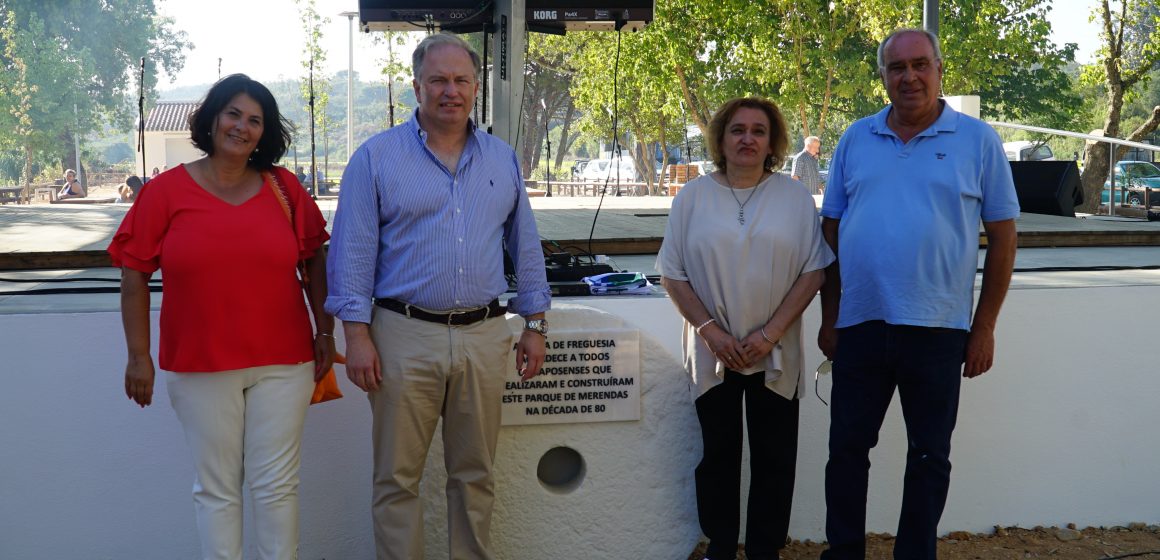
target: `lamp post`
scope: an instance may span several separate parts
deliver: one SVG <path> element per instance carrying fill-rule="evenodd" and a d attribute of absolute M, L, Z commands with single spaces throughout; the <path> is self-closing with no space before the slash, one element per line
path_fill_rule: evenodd
<path fill-rule="evenodd" d="M 353 150 L 353 22 L 355 17 L 359 15 L 359 12 L 347 11 L 339 14 L 340 17 L 347 17 L 348 21 L 348 64 L 347 87 L 347 160 L 349 163 Z"/>
<path fill-rule="evenodd" d="M 545 100 L 541 98 L 540 102 L 544 112 L 545 141 L 547 148 L 547 156 L 546 167 L 547 171 L 546 178 L 546 197 L 552 197 L 551 180 L 551 167 L 552 163 L 551 158 L 551 145 L 549 131 L 550 118 Z"/>

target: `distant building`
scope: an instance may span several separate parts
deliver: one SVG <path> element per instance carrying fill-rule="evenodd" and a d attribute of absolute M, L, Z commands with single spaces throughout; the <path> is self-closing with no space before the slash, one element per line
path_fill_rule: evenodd
<path fill-rule="evenodd" d="M 145 122 L 145 139 L 144 168 L 148 176 L 154 167 L 164 170 L 183 163 L 189 163 L 205 155 L 191 143 L 188 119 L 198 106 L 198 102 L 159 102 L 150 110 Z M 136 151 L 136 170 L 142 169 L 142 152 Z"/>

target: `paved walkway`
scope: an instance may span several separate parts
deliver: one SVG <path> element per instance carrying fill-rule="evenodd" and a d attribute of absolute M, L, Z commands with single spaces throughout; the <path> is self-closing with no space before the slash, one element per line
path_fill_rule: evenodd
<path fill-rule="evenodd" d="M 647 196 L 565 197 L 531 197 L 541 238 L 586 250 L 590 234 L 596 253 L 619 254 L 654 253 L 663 235 L 672 198 Z M 128 204 L 56 205 L 0 205 L 0 259 L 26 253 L 59 253 L 104 251 L 129 208 Z M 1025 213 L 1018 221 L 1021 247 L 1102 245 L 1109 246 L 1160 246 L 1160 222 L 1101 218 L 1075 219 Z M 318 203 L 327 221 L 332 220 L 337 203 L 337 199 L 322 199 Z"/>

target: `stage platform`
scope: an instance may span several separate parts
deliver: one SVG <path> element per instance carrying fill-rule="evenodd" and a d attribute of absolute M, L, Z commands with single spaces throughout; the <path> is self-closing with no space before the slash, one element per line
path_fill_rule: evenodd
<path fill-rule="evenodd" d="M 0 270 L 52 270 L 98 268 L 110 266 L 105 250 L 129 206 L 121 204 L 75 206 L 55 205 L 0 206 Z M 612 255 L 656 254 L 662 240 L 672 197 L 589 197 L 557 197 L 531 198 L 541 238 L 572 252 Z M 1111 247 L 1160 246 L 1160 222 L 1095 216 L 1068 218 L 1024 213 L 1018 220 L 1019 247 Z M 318 201 L 325 217 L 330 221 L 338 201 L 330 199 Z M 985 247 L 985 238 L 980 236 L 980 245 Z"/>

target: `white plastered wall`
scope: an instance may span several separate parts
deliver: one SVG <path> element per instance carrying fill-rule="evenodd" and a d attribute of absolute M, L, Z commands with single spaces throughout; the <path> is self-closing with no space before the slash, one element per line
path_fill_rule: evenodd
<path fill-rule="evenodd" d="M 994 525 L 1114 525 L 1137 521 L 1160 523 L 1160 485 L 1155 483 L 1160 456 L 1160 408 L 1153 402 L 1160 389 L 1149 333 L 1154 330 L 1160 282 L 1125 286 L 1093 282 L 1086 286 L 1013 289 L 999 323 L 996 369 L 981 378 L 965 381 L 952 456 L 952 487 L 940 530 L 988 531 Z M 5 387 L 0 400 L 0 558 L 117 559 L 197 557 L 197 542 L 190 495 L 192 472 L 180 429 L 160 383 L 153 406 L 141 410 L 123 395 L 124 350 L 118 313 L 0 314 Z M 522 560 L 528 543 L 559 541 L 586 544 L 563 552 L 557 558 L 633 557 L 632 550 L 656 536 L 621 530 L 614 521 L 624 514 L 640 518 L 638 527 L 679 529 L 687 544 L 696 541 L 695 518 L 689 485 L 699 443 L 690 401 L 670 396 L 686 392 L 684 376 L 665 365 L 666 373 L 650 381 L 643 368 L 642 422 L 505 428 L 501 436 L 497 504 L 492 533 L 499 559 Z M 370 515 L 370 414 L 364 397 L 343 378 L 346 399 L 310 408 L 305 435 L 302 474 L 302 558 L 368 558 L 373 556 Z M 800 539 L 824 540 L 824 477 L 828 410 L 812 395 L 812 382 L 802 406 L 798 473 L 790 536 Z M 905 446 L 901 418 L 895 406 L 887 417 L 872 463 L 867 530 L 893 533 L 898 513 Z M 582 304 L 611 311 L 657 340 L 648 344 L 679 352 L 679 319 L 666 297 L 583 299 Z M 585 485 L 569 496 L 550 495 L 532 479 L 535 467 L 523 461 L 556 444 L 570 445 L 589 459 Z M 436 474 L 424 486 L 430 541 L 441 541 L 441 485 Z M 623 436 L 601 438 L 602 428 L 620 428 L 647 443 L 622 447 Z M 817 329 L 817 302 L 805 314 L 807 337 Z M 807 339 L 807 362 L 811 367 L 822 358 Z M 670 463 L 656 460 L 676 454 L 684 459 Z"/>

